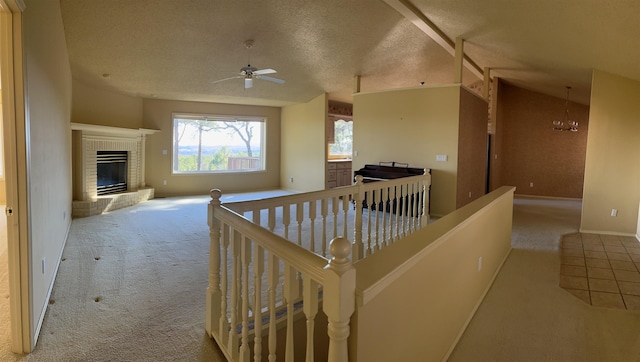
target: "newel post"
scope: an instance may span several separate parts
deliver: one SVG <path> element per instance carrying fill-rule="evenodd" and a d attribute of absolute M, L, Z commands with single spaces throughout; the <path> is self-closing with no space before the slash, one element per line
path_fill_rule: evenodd
<path fill-rule="evenodd" d="M 350 334 L 350 318 L 355 309 L 355 293 L 356 271 L 351 261 L 348 256 L 351 252 L 351 245 L 347 239 L 343 238 L 334 238 L 330 244 L 330 251 L 333 256 L 324 270 L 325 278 L 323 305 L 323 309 L 328 318 L 328 330 L 329 342 L 328 361 L 335 362 L 339 362 L 348 361 L 348 338 Z"/>
<path fill-rule="evenodd" d="M 354 196 L 355 210 L 355 225 L 354 246 L 353 255 L 352 259 L 357 261 L 364 257 L 364 247 L 362 239 L 363 217 L 363 206 L 362 204 L 365 197 L 363 178 L 362 174 L 355 177 L 356 182 L 355 185 L 357 188 Z"/>
<path fill-rule="evenodd" d="M 215 211 L 220 207 L 221 203 L 220 199 L 222 195 L 221 189 L 212 189 L 210 192 L 211 200 L 208 206 L 208 223 L 210 230 L 209 276 L 209 279 L 206 296 L 206 331 L 211 336 L 214 332 L 214 326 L 217 326 L 220 317 L 221 301 L 220 276 L 220 240 L 221 234 L 220 227 L 220 223 L 215 217 Z"/>

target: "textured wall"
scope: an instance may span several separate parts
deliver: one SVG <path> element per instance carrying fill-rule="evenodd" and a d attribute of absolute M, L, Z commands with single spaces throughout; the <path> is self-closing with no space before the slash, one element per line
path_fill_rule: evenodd
<path fill-rule="evenodd" d="M 498 91 L 497 137 L 501 137 L 501 148 L 495 151 L 501 160 L 500 179 L 498 184 L 516 186 L 516 194 L 555 197 L 582 198 L 584 172 L 588 127 L 589 107 L 580 104 L 569 102 L 570 119 L 579 122 L 579 132 L 557 131 L 552 128 L 552 121 L 563 117 L 565 108 L 565 100 L 530 91 L 501 82 Z"/>
<path fill-rule="evenodd" d="M 461 207 L 485 194 L 487 159 L 487 143 L 488 105 L 487 101 L 479 97 L 467 89 L 460 87 L 460 116 L 459 125 L 457 186 L 456 209 Z"/>

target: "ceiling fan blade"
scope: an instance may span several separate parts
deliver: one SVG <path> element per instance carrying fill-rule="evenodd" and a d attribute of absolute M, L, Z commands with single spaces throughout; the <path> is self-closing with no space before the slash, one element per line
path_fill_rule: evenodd
<path fill-rule="evenodd" d="M 216 83 L 225 81 L 233 79 L 244 78 L 243 76 L 236 76 L 232 77 L 216 80 L 211 83 Z"/>
<path fill-rule="evenodd" d="M 258 75 L 270 74 L 277 73 L 277 71 L 273 69 L 263 69 L 261 70 L 257 70 L 253 72 L 253 74 Z"/>
<path fill-rule="evenodd" d="M 257 78 L 269 81 L 280 84 L 284 84 L 285 82 L 285 80 L 268 76 L 259 76 Z"/>
<path fill-rule="evenodd" d="M 244 83 L 245 83 L 244 86 L 245 89 L 252 88 L 253 84 L 253 79 L 251 78 L 245 78 Z"/>

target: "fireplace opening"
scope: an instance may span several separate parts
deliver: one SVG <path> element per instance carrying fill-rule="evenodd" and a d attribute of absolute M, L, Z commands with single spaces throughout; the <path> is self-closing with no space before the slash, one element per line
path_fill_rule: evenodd
<path fill-rule="evenodd" d="M 127 160 L 128 158 L 127 151 L 97 151 L 97 195 L 104 195 L 128 191 L 127 190 Z"/>

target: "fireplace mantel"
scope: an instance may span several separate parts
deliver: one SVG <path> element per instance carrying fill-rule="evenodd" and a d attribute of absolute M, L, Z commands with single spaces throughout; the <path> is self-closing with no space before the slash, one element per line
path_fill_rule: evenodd
<path fill-rule="evenodd" d="M 106 126 L 89 124 L 77 123 L 72 122 L 71 127 L 72 131 L 81 131 L 85 134 L 90 135 L 106 136 L 127 137 L 136 137 L 145 135 L 150 135 L 161 131 L 157 130 L 140 128 L 136 129 Z"/>
<path fill-rule="evenodd" d="M 73 147 L 73 217 L 90 216 L 132 205 L 153 198 L 153 189 L 146 186 L 145 179 L 145 144 L 146 136 L 159 132 L 158 130 L 145 129 L 141 128 L 137 129 L 115 127 L 77 123 L 71 123 Z M 126 151 L 128 155 L 127 192 L 101 196 L 97 195 L 97 151 Z"/>

